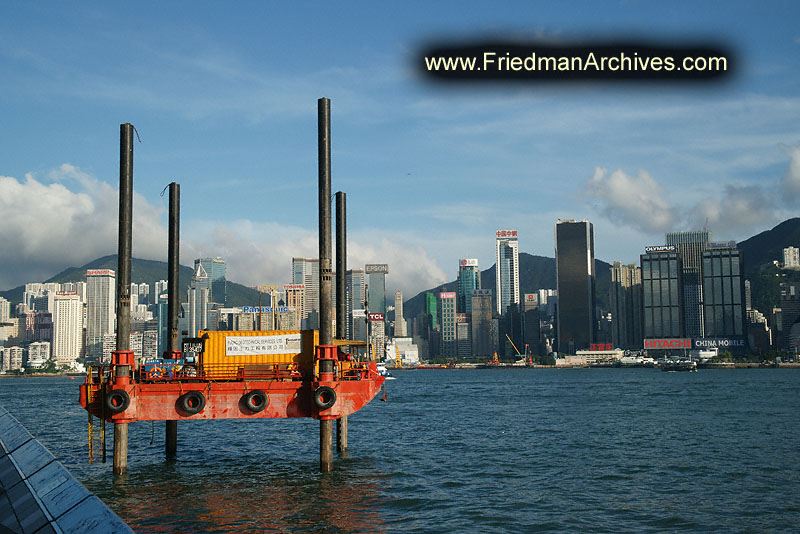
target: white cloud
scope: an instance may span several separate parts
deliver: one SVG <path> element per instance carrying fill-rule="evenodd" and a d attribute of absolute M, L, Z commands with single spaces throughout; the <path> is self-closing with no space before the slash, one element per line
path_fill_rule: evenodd
<path fill-rule="evenodd" d="M 707 220 L 708 227 L 723 235 L 735 235 L 739 232 L 747 233 L 761 227 L 765 224 L 777 222 L 775 213 L 774 204 L 770 199 L 769 192 L 759 185 L 747 186 L 725 185 L 720 195 L 705 198 L 697 203 L 692 209 L 687 218 L 692 227 L 697 228 L 703 227 Z"/>
<path fill-rule="evenodd" d="M 28 173 L 22 181 L 12 177 L 0 177 L 0 275 L 0 288 L 8 289 L 27 282 L 42 281 L 71 266 L 79 266 L 98 257 L 117 253 L 118 221 L 118 192 L 107 183 L 100 181 L 72 165 L 66 163 L 48 173 L 49 184 Z M 166 231 L 159 223 L 160 209 L 150 204 L 140 195 L 134 195 L 134 212 L 133 253 L 135 257 L 154 258 L 166 255 Z"/>
<path fill-rule="evenodd" d="M 593 177 L 584 186 L 584 194 L 599 205 L 602 213 L 615 222 L 640 228 L 646 232 L 662 232 L 674 226 L 676 219 L 676 211 L 669 201 L 667 192 L 646 170 L 640 170 L 636 176 L 628 174 L 621 170 L 617 170 L 610 174 L 607 169 L 596 167 Z"/>

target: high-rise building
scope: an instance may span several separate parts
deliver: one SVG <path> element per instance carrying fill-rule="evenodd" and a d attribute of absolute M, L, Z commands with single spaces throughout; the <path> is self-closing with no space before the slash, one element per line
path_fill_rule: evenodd
<path fill-rule="evenodd" d="M 307 318 L 306 311 L 306 293 L 304 284 L 292 284 L 283 286 L 285 293 L 285 305 L 295 310 L 296 314 L 296 322 L 291 329 L 296 329 L 307 328 L 304 317 Z"/>
<path fill-rule="evenodd" d="M 519 275 L 518 236 L 518 230 L 497 230 L 496 235 L 496 293 L 497 313 L 504 314 L 508 306 L 513 303 L 520 304 Z"/>
<path fill-rule="evenodd" d="M 298 308 L 299 315 L 304 328 L 318 328 L 314 317 L 318 317 L 319 313 L 319 290 L 320 286 L 319 263 L 319 258 L 304 258 L 296 257 L 292 259 L 292 285 L 304 285 L 304 306 L 302 311 Z"/>
<path fill-rule="evenodd" d="M 10 317 L 10 302 L 4 298 L 0 296 L 0 323 L 6 322 Z"/>
<path fill-rule="evenodd" d="M 558 220 L 555 226 L 555 244 L 558 308 L 557 333 L 559 352 L 574 354 L 578 350 L 587 350 L 595 340 L 596 328 L 595 274 L 593 225 L 585 220 L 578 222 L 574 220 Z"/>
<path fill-rule="evenodd" d="M 58 366 L 66 366 L 76 361 L 81 355 L 83 331 L 83 305 L 77 292 L 60 292 L 55 296 L 53 310 L 52 357 Z"/>
<path fill-rule="evenodd" d="M 457 355 L 456 334 L 456 292 L 441 292 L 438 296 L 438 306 L 441 323 L 441 345 L 440 352 L 441 356 L 448 358 L 452 358 Z"/>
<path fill-rule="evenodd" d="M 437 308 L 437 300 L 435 294 L 431 292 L 425 292 L 425 314 L 432 331 L 439 331 L 439 316 Z"/>
<path fill-rule="evenodd" d="M 624 265 L 620 262 L 614 262 L 611 271 L 611 285 L 609 289 L 609 302 L 612 320 L 611 325 L 612 343 L 615 348 L 630 349 L 641 349 L 643 341 L 642 320 L 642 280 L 640 267 L 634 264 Z"/>
<path fill-rule="evenodd" d="M 353 269 L 346 272 L 346 292 L 349 308 L 347 312 L 348 325 L 347 326 L 347 339 L 366 341 L 366 316 L 364 312 L 366 304 L 366 289 L 365 274 L 363 269 Z M 354 311 L 359 309 L 359 313 Z"/>
<path fill-rule="evenodd" d="M 682 271 L 683 311 L 686 336 L 696 338 L 704 337 L 703 327 L 704 321 L 703 315 L 702 266 L 703 253 L 711 239 L 711 232 L 707 230 L 667 233 L 665 243 L 669 246 L 674 246 L 676 251 L 681 256 Z"/>
<path fill-rule="evenodd" d="M 202 265 L 210 281 L 210 302 L 214 302 L 224 306 L 226 303 L 226 263 L 224 259 L 220 257 L 210 258 L 211 257 L 195 259 L 194 263 L 195 271 L 198 265 Z"/>
<path fill-rule="evenodd" d="M 472 352 L 473 356 L 484 356 L 488 357 L 492 355 L 492 315 L 493 307 L 492 290 L 488 289 L 473 290 L 472 297 L 471 335 L 472 343 Z"/>
<path fill-rule="evenodd" d="M 201 263 L 197 263 L 190 284 L 188 291 L 188 329 L 189 337 L 197 337 L 198 331 L 209 329 L 209 315 L 211 300 L 210 279 Z"/>
<path fill-rule="evenodd" d="M 780 308 L 774 310 L 776 313 L 775 323 L 777 328 L 777 335 L 776 344 L 779 349 L 797 352 L 800 350 L 800 283 L 792 282 L 785 282 L 780 284 L 781 297 L 780 298 Z"/>
<path fill-rule="evenodd" d="M 386 284 L 385 279 L 389 271 L 387 264 L 367 264 L 365 267 L 365 272 L 368 278 L 367 284 L 368 306 L 370 313 L 386 313 Z"/>
<path fill-rule="evenodd" d="M 788 247 L 783 249 L 783 259 L 784 267 L 790 269 L 800 269 L 800 249 L 793 247 Z"/>
<path fill-rule="evenodd" d="M 703 281 L 704 327 L 705 337 L 716 338 L 746 338 L 746 316 L 744 292 L 744 284 L 741 251 L 736 248 L 735 241 L 725 243 L 708 243 L 703 255 Z"/>
<path fill-rule="evenodd" d="M 168 282 L 164 280 L 160 280 L 155 283 L 155 303 L 158 303 L 161 296 L 168 293 Z"/>
<path fill-rule="evenodd" d="M 395 301 L 394 308 L 395 306 L 394 335 L 396 337 L 406 337 L 407 333 L 406 322 L 403 316 L 403 293 L 398 289 L 395 293 Z"/>
<path fill-rule="evenodd" d="M 99 270 L 87 270 L 86 279 L 87 306 L 86 311 L 86 358 L 101 360 L 103 355 L 103 336 L 115 333 L 116 307 L 116 294 L 115 271 L 106 269 Z"/>
<path fill-rule="evenodd" d="M 646 252 L 640 256 L 641 266 L 643 314 L 643 339 L 678 338 L 687 337 L 684 319 L 684 298 L 681 262 L 682 258 L 672 245 L 661 247 L 647 247 Z"/>
<path fill-rule="evenodd" d="M 470 323 L 465 313 L 456 313 L 456 354 L 458 358 L 463 359 L 471 357 L 472 353 L 471 332 Z"/>
<path fill-rule="evenodd" d="M 457 280 L 457 308 L 460 313 L 465 313 L 469 316 L 472 312 L 471 300 L 473 291 L 481 288 L 481 277 L 477 259 L 461 259 L 459 262 L 459 268 Z"/>

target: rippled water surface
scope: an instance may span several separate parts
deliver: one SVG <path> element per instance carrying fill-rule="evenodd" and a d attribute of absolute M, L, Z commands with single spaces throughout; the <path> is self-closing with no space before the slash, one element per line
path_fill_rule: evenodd
<path fill-rule="evenodd" d="M 799 532 L 800 524 L 800 370 L 702 370 L 697 373 L 666 373 L 651 369 L 399 371 L 388 385 L 388 403 L 375 401 L 349 419 L 350 458 L 337 458 L 333 474 L 319 474 L 319 423 L 312 420 L 204 421 L 179 423 L 179 453 L 176 461 L 164 461 L 164 423 L 139 422 L 129 425 L 129 475 L 114 480 L 110 463 L 87 465 L 87 416 L 77 403 L 78 381 L 62 377 L 0 379 L 0 403 L 19 419 L 67 467 L 138 532 L 736 532 Z"/>

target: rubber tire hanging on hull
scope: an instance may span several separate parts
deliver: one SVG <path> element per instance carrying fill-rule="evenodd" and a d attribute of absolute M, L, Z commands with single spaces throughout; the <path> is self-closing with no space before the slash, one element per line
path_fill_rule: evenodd
<path fill-rule="evenodd" d="M 336 403 L 336 393 L 334 389 L 328 386 L 321 386 L 315 390 L 313 398 L 315 404 L 319 410 L 325 410 L 330 408 Z"/>
<path fill-rule="evenodd" d="M 202 392 L 194 390 L 196 391 L 190 391 L 182 395 L 178 399 L 178 404 L 181 410 L 190 415 L 196 414 L 202 411 L 206 404 L 206 399 Z"/>
<path fill-rule="evenodd" d="M 130 404 L 130 397 L 126 391 L 121 389 L 114 389 L 108 393 L 105 399 L 105 406 L 108 411 L 113 414 L 117 414 L 126 410 Z"/>
<path fill-rule="evenodd" d="M 263 411 L 269 404 L 269 397 L 263 390 L 252 390 L 241 398 L 246 408 L 253 413 L 257 413 Z"/>

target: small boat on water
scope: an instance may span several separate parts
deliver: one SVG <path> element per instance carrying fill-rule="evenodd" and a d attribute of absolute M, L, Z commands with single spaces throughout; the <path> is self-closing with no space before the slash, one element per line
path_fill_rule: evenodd
<path fill-rule="evenodd" d="M 660 361 L 661 371 L 667 371 L 674 372 L 678 371 L 697 372 L 697 362 L 690 360 L 666 360 L 661 362 Z"/>
<path fill-rule="evenodd" d="M 383 377 L 387 380 L 393 380 L 395 379 L 385 365 L 381 364 L 380 363 L 377 367 L 377 368 L 379 375 Z"/>

